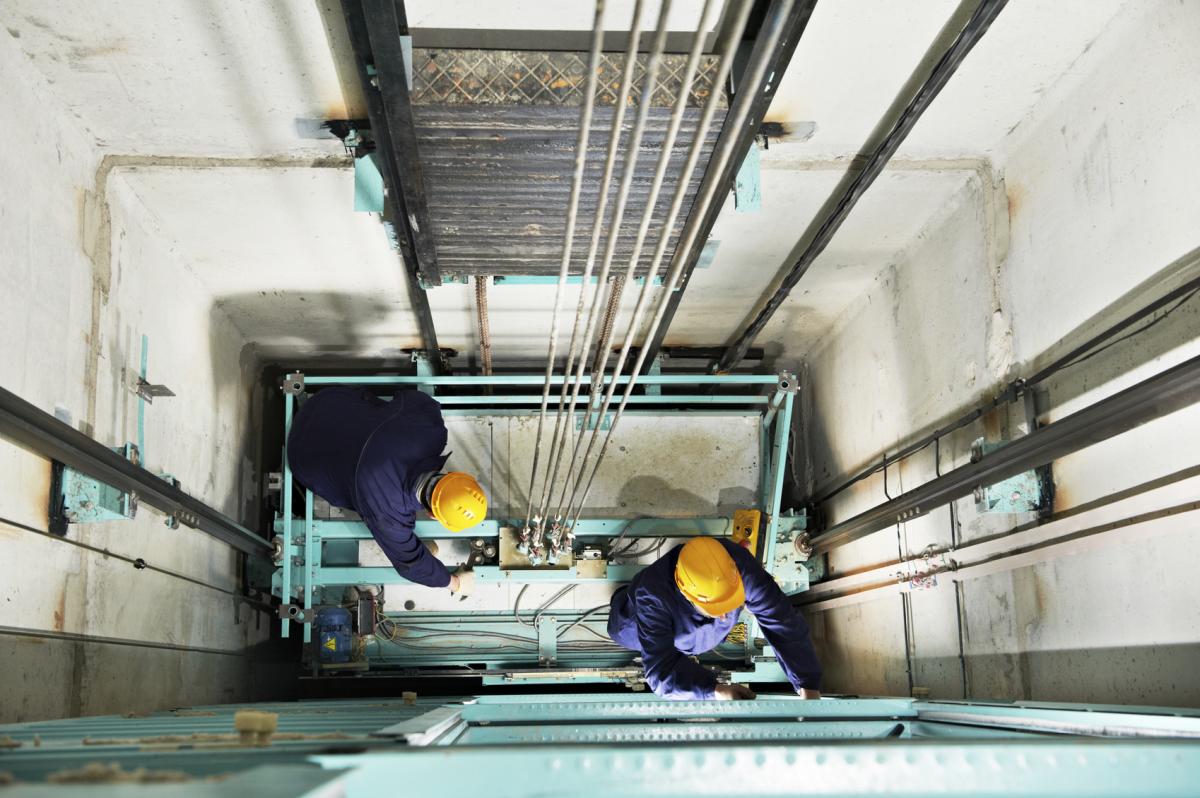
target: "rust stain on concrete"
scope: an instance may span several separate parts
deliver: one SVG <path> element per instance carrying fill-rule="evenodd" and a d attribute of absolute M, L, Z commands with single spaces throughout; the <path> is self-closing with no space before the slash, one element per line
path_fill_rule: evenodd
<path fill-rule="evenodd" d="M 998 408 L 987 413 L 983 416 L 982 421 L 986 441 L 993 442 L 1001 440 L 1003 436 L 1004 418 L 1004 414 L 1002 410 Z"/>
<path fill-rule="evenodd" d="M 56 608 L 53 613 L 54 622 L 53 627 L 55 631 L 63 631 L 65 622 L 66 602 L 66 595 L 67 589 L 65 585 L 60 590 L 58 602 Z"/>
<path fill-rule="evenodd" d="M 1015 219 L 1020 212 L 1023 206 L 1025 197 L 1025 193 L 1024 189 L 1021 185 L 1010 183 L 1006 181 L 1006 191 L 1008 211 L 1008 215 L 1010 223 Z"/>

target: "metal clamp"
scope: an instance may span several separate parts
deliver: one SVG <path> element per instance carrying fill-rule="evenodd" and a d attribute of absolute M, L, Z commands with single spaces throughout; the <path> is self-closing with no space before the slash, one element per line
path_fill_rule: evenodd
<path fill-rule="evenodd" d="M 154 398 L 173 397 L 175 396 L 174 392 L 165 385 L 149 383 L 144 377 L 138 376 L 133 386 L 133 392 L 148 403 L 153 403 Z"/>
<path fill-rule="evenodd" d="M 293 372 L 286 375 L 283 385 L 283 390 L 285 394 L 298 395 L 304 392 L 304 374 L 300 372 Z"/>
<path fill-rule="evenodd" d="M 280 606 L 278 610 L 278 614 L 281 619 L 290 620 L 300 623 L 312 623 L 315 616 L 315 609 L 309 608 L 308 610 L 301 605 L 287 603 Z"/>

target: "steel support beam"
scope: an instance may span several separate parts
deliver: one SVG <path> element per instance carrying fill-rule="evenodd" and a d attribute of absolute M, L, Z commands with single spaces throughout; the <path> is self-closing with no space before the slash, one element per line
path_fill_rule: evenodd
<path fill-rule="evenodd" d="M 824 551 L 840 546 L 897 523 L 909 520 L 972 492 L 976 486 L 992 484 L 1027 470 L 1035 468 L 1200 401 L 1200 357 L 1195 357 L 1066 417 L 1039 428 L 972 463 L 961 467 L 872 509 L 834 526 L 811 540 L 816 551 Z"/>
<path fill-rule="evenodd" d="M 902 108 L 895 104 L 868 141 L 859 157 L 866 159 L 860 169 L 852 165 L 834 192 L 800 239 L 799 250 L 778 288 L 736 340 L 712 366 L 713 372 L 725 372 L 735 367 L 812 264 L 826 248 L 855 205 L 882 171 L 917 122 L 1006 5 L 1007 0 L 968 0 L 960 9 L 960 14 L 972 2 L 976 3 L 965 23 L 934 65 L 928 76 Z"/>
<path fill-rule="evenodd" d="M 689 252 L 676 289 L 669 298 L 665 314 L 653 336 L 646 344 L 648 351 L 643 370 L 648 371 L 662 347 L 665 338 L 726 198 L 732 190 L 739 170 L 756 136 L 818 0 L 802 0 L 795 3 L 776 44 L 761 84 L 737 90 L 754 91 L 757 96 L 743 127 L 736 129 L 724 126 L 712 152 L 718 152 L 732 142 L 732 156 L 720 173 L 707 169 L 696 197 L 704 196 L 708 184 L 716 182 L 719 187 L 714 200 L 702 214 L 700 208 L 692 208 L 679 240 L 686 240 L 688 227 L 698 227 L 699 231 L 695 238 L 696 243 Z M 758 38 L 744 63 L 755 63 L 761 48 L 767 45 L 765 38 Z M 778 0 L 772 0 L 759 31 L 765 30 L 778 8 Z M 681 257 L 677 251 L 673 257 Z"/>
<path fill-rule="evenodd" d="M 48 458 L 62 463 L 116 489 L 136 495 L 139 503 L 148 505 L 176 518 L 183 524 L 200 530 L 249 555 L 268 555 L 271 550 L 270 544 L 255 533 L 147 470 L 132 463 L 122 456 L 7 390 L 0 388 L 0 434 Z"/>
<path fill-rule="evenodd" d="M 404 56 L 401 40 L 408 32 L 403 0 L 360 0 L 370 46 L 371 60 L 375 73 L 373 82 L 368 82 L 365 91 L 378 91 L 387 123 L 386 130 L 390 140 L 390 155 L 403 202 L 407 227 L 412 238 L 418 273 L 427 285 L 434 286 L 442 284 L 433 236 L 409 92 L 408 66 Z"/>
<path fill-rule="evenodd" d="M 382 164 L 388 199 L 388 217 L 396 227 L 397 243 L 403 263 L 408 293 L 421 331 L 423 346 L 437 373 L 450 373 L 440 349 L 425 285 L 435 285 L 441 282 L 424 193 L 408 96 L 406 68 L 400 46 L 400 19 L 404 6 L 392 7 L 390 28 L 375 32 L 367 22 L 366 5 L 371 0 L 343 0 L 342 6 L 367 108 L 373 139 Z M 383 51 L 376 52 L 371 43 L 385 39 Z M 393 128 L 393 121 L 399 128 L 407 124 L 408 138 Z M 409 193 L 415 195 L 410 205 Z M 389 93 L 385 99 L 384 85 Z"/>

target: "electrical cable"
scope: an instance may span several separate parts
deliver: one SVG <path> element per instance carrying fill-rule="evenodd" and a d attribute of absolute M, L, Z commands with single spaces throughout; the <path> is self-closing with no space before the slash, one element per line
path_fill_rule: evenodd
<path fill-rule="evenodd" d="M 578 583 L 571 584 L 557 592 L 557 593 L 541 605 L 535 613 L 532 624 L 536 627 L 544 613 L 557 601 L 574 590 L 578 587 Z"/>
<path fill-rule="evenodd" d="M 514 619 L 520 624 L 531 628 L 533 625 L 522 618 L 519 613 L 520 603 L 523 596 L 530 586 L 527 584 L 522 586 L 521 590 L 518 593 L 514 602 L 513 615 Z"/>
<path fill-rule="evenodd" d="M 622 398 L 577 504 L 573 495 L 567 506 L 572 528 L 577 523 L 597 473 L 619 424 L 646 359 L 649 347 L 641 346 Z M 676 246 L 671 266 L 661 292 L 654 316 L 644 332 L 643 340 L 651 340 L 665 316 L 669 301 L 698 236 L 698 226 L 685 225 L 684 232 Z M 748 65 L 744 85 L 759 86 L 765 80 L 770 55 L 783 32 L 784 23 L 793 4 L 792 0 L 780 0 L 774 17 L 766 23 L 762 34 L 764 45 L 756 61 Z M 718 92 L 714 91 L 706 106 L 665 225 L 664 231 L 672 230 L 683 202 L 684 190 L 697 163 L 713 115 Z M 748 1 L 737 12 L 738 22 L 732 26 L 730 37 L 722 56 L 714 85 L 722 85 L 728 76 L 735 50 L 750 11 Z M 755 96 L 754 92 L 740 92 L 736 97 L 733 108 L 726 118 L 725 125 L 736 128 L 746 124 Z M 691 214 L 703 216 L 714 200 L 716 192 L 716 180 L 702 189 L 702 194 L 693 201 Z M 714 154 L 708 168 L 719 174 L 725 169 L 732 155 L 732 147 L 725 147 Z M 655 264 L 660 263 L 670 235 L 664 234 L 655 253 Z M 575 483 L 578 489 L 587 457 L 586 453 L 581 468 L 581 478 Z M 597 437 L 594 433 L 590 438 L 588 452 Z M 647 281 L 658 269 L 655 265 Z M 607 395 L 611 400 L 612 390 Z"/>
<path fill-rule="evenodd" d="M 598 638 L 607 642 L 613 647 L 617 649 L 626 650 L 617 644 L 613 643 L 608 635 L 598 632 L 586 624 L 582 624 L 578 626 L 579 630 L 587 632 Z"/>
<path fill-rule="evenodd" d="M 628 550 L 631 546 L 636 545 L 636 541 L 632 542 L 629 546 L 616 553 L 610 554 L 610 560 L 614 557 L 621 557 L 627 560 L 633 560 L 651 553 L 656 553 L 662 548 L 666 541 L 666 537 L 661 537 L 643 549 L 635 551 Z"/>
<path fill-rule="evenodd" d="M 582 614 L 573 622 L 557 632 L 557 636 L 560 638 L 572 629 L 578 627 L 586 629 L 588 627 L 581 625 L 586 618 L 595 613 L 603 609 L 610 607 L 610 603 L 607 602 L 596 606 L 586 611 Z"/>
<path fill-rule="evenodd" d="M 513 616 L 516 621 L 522 625 L 536 629 L 537 622 L 545 611 L 556 601 L 576 588 L 579 584 L 575 583 L 567 586 L 559 591 L 535 610 L 532 623 L 522 618 L 519 613 L 520 602 L 523 596 L 530 586 L 528 584 L 524 585 L 519 592 L 514 602 Z"/>
<path fill-rule="evenodd" d="M 610 543 L 609 548 L 610 552 L 623 541 L 633 524 L 640 520 L 644 520 L 648 516 L 640 516 L 629 520 L 623 525 L 623 526 L 618 536 Z"/>
<path fill-rule="evenodd" d="M 589 62 L 589 71 L 576 146 L 575 161 L 571 192 L 568 202 L 562 257 L 556 291 L 540 410 L 538 420 L 528 496 L 525 526 L 529 526 L 531 520 L 542 435 L 546 413 L 558 339 L 558 331 L 561 303 L 568 276 L 587 153 L 587 145 L 594 108 L 600 49 L 602 45 L 604 0 L 597 0 L 593 28 L 593 37 Z"/>
<path fill-rule="evenodd" d="M 5 517 L 0 517 L 1 524 L 94 553 L 104 557 L 122 561 L 133 565 L 135 569 L 157 572 L 202 587 L 228 595 L 263 612 L 274 615 L 276 610 L 264 602 L 256 601 L 235 591 L 197 579 L 188 575 L 148 563 L 142 558 L 125 555 L 100 547 L 91 545 L 78 540 L 57 535 Z"/>
<path fill-rule="evenodd" d="M 1071 368 L 1084 362 L 1119 344 L 1145 332 L 1156 326 L 1167 318 L 1193 297 L 1200 293 L 1200 286 L 1178 300 L 1175 305 L 1142 326 L 1070 362 L 1063 365 L 1061 369 Z"/>

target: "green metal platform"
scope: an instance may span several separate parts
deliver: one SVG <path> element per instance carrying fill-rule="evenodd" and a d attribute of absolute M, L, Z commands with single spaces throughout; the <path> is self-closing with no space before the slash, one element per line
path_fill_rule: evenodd
<path fill-rule="evenodd" d="M 377 797 L 381 795 L 594 796 L 943 795 L 1194 796 L 1200 783 L 1200 711 L 1020 703 L 1013 704 L 927 701 L 901 698 L 827 698 L 814 702 L 780 694 L 746 702 L 665 701 L 652 695 L 590 694 L 297 702 L 201 707 L 131 717 L 109 716 L 0 726 L 0 778 L 10 783 L 5 796 L 79 795 L 198 796 L 216 795 Z M 232 718 L 242 708 L 278 714 L 278 733 L 264 746 L 239 744 Z M 105 782 L 104 774 L 134 779 L 121 783 Z M 92 781 L 71 785 L 88 773 Z"/>

